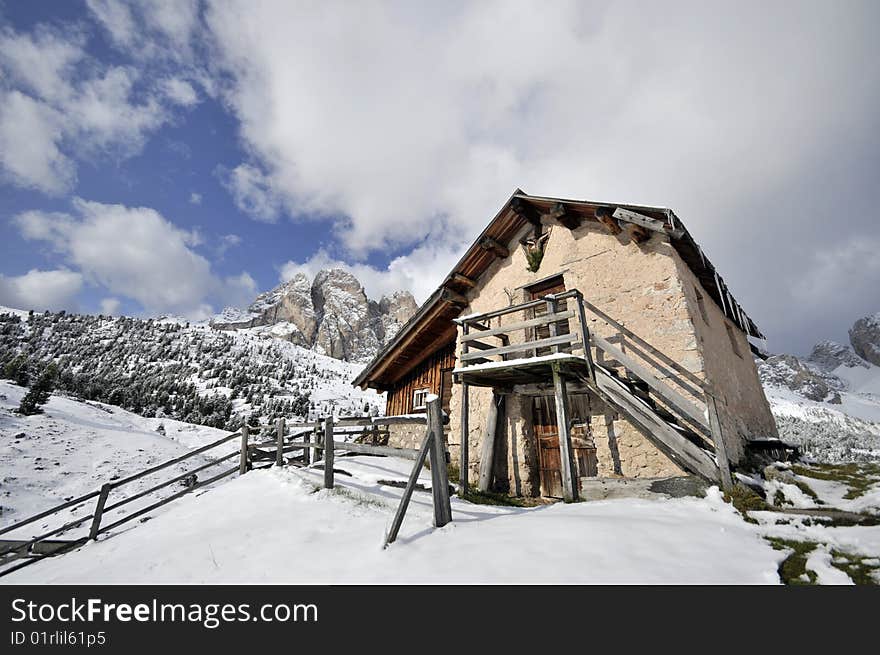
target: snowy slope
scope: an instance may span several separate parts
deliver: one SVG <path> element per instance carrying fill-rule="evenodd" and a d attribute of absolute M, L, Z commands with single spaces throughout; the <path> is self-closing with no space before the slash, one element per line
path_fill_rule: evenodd
<path fill-rule="evenodd" d="M 48 403 L 43 415 L 21 416 L 13 412 L 26 390 L 7 381 L 0 382 L 0 525 L 8 525 L 72 498 L 93 491 L 103 484 L 181 455 L 194 448 L 217 440 L 228 433 L 219 429 L 189 424 L 169 419 L 145 418 L 113 406 L 92 402 L 84 402 L 54 395 Z M 127 496 L 188 470 L 179 465 L 163 473 L 164 478 L 146 478 L 126 489 Z M 23 529 L 27 533 L 60 525 L 73 515 L 68 512 Z M 213 456 L 237 448 L 237 444 L 233 443 L 207 453 Z M 187 464 L 191 469 L 208 459 L 198 456 Z M 156 432 L 161 424 L 164 434 Z"/>
<path fill-rule="evenodd" d="M 439 530 L 431 528 L 430 494 L 416 493 L 398 541 L 383 551 L 382 540 L 401 493 L 397 488 L 381 486 L 374 480 L 395 474 L 402 479 L 411 461 L 360 457 L 337 459 L 337 467 L 355 473 L 355 477 L 337 476 L 337 491 L 318 490 L 321 472 L 285 469 L 257 471 L 172 505 L 164 514 L 125 533 L 88 545 L 75 552 L 30 566 L 2 580 L 8 583 L 141 583 L 580 583 L 776 583 L 780 553 L 761 540 L 759 533 L 713 492 L 708 499 L 613 500 L 525 509 L 475 505 L 453 498 L 453 523 Z M 309 561 L 308 567 L 291 563 Z"/>

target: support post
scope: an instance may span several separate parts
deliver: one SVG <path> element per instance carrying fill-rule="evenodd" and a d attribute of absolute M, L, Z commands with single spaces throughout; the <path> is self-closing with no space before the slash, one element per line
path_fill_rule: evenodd
<path fill-rule="evenodd" d="M 552 366 L 555 394 L 557 423 L 559 438 L 563 497 L 566 502 L 575 502 L 579 500 L 579 484 L 574 472 L 573 450 L 571 441 L 568 398 L 565 380 L 561 375 L 559 363 L 554 361 Z"/>
<path fill-rule="evenodd" d="M 615 416 L 613 412 L 607 411 L 605 415 L 605 423 L 610 453 L 612 458 L 613 470 L 616 475 L 622 475 L 622 468 L 616 435 L 613 424 Z"/>
<path fill-rule="evenodd" d="M 427 426 L 427 433 L 433 435 L 432 444 L 430 449 L 431 461 L 432 489 L 434 512 L 434 526 L 440 528 L 452 521 L 447 465 L 447 455 L 443 435 L 443 424 L 440 397 L 435 396 L 426 402 Z"/>
<path fill-rule="evenodd" d="M 595 374 L 594 365 L 591 348 L 589 328 L 587 324 L 582 295 L 579 292 L 573 299 L 576 304 L 576 313 L 580 328 L 580 333 L 584 356 L 587 362 L 589 378 L 595 383 Z"/>
<path fill-rule="evenodd" d="M 241 429 L 241 441 L 239 474 L 242 475 L 246 473 L 248 469 L 248 448 L 249 426 L 245 423 Z"/>
<path fill-rule="evenodd" d="M 409 478 L 408 482 L 393 520 L 385 539 L 385 548 L 396 540 L 411 498 L 414 489 L 421 471 L 424 465 L 427 456 L 432 447 L 434 438 L 433 434 L 430 430 L 426 430 L 426 435 Z"/>
<path fill-rule="evenodd" d="M 491 486 L 493 474 L 494 452 L 497 429 L 499 411 L 503 401 L 504 397 L 493 390 L 493 395 L 487 418 L 486 428 L 482 444 L 480 462 L 478 489 L 483 492 L 488 491 Z"/>
<path fill-rule="evenodd" d="M 283 417 L 276 420 L 276 466 L 280 467 L 284 465 L 283 454 L 283 445 L 285 424 L 285 420 Z"/>
<path fill-rule="evenodd" d="M 468 424 L 469 412 L 469 386 L 466 382 L 461 384 L 461 421 L 460 454 L 460 471 L 459 475 L 460 491 L 462 496 L 467 495 L 469 490 L 469 428 Z"/>
<path fill-rule="evenodd" d="M 705 394 L 709 420 L 709 424 L 710 430 L 715 447 L 717 463 L 719 468 L 721 486 L 724 491 L 730 491 L 733 487 L 733 482 L 727 450 L 724 440 L 720 420 L 717 410 L 716 400 L 713 394 L 708 389 Z"/>
<path fill-rule="evenodd" d="M 310 464 L 312 455 L 312 448 L 307 447 L 302 450 L 302 457 L 303 463 L 306 467 Z M 308 446 L 311 442 L 310 433 L 306 432 L 303 436 L 304 445 Z"/>
<path fill-rule="evenodd" d="M 334 488 L 334 471 L 333 473 L 334 459 L 333 426 L 334 425 L 332 413 L 325 418 L 324 441 L 324 488 L 329 489 Z"/>
<path fill-rule="evenodd" d="M 89 539 L 92 540 L 96 540 L 99 532 L 101 519 L 108 496 L 112 486 L 109 482 L 102 485 L 96 506 L 90 530 Z"/>

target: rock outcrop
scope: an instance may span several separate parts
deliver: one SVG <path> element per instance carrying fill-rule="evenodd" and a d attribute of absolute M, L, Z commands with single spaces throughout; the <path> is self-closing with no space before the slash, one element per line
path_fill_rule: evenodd
<path fill-rule="evenodd" d="M 773 355 L 763 362 L 758 362 L 758 372 L 763 384 L 784 387 L 808 399 L 819 402 L 827 402 L 838 405 L 841 401 L 839 392 L 841 383 L 834 375 L 824 374 L 791 354 Z"/>
<path fill-rule="evenodd" d="M 808 359 L 810 363 L 814 364 L 824 371 L 831 372 L 840 366 L 855 367 L 868 367 L 868 364 L 855 353 L 851 347 L 842 345 L 830 340 L 826 340 L 815 345 Z"/>
<path fill-rule="evenodd" d="M 416 311 L 417 306 L 410 292 L 399 291 L 375 301 L 368 298 L 362 285 L 354 275 L 342 269 L 321 270 L 312 282 L 302 272 L 270 291 L 260 294 L 246 311 L 228 307 L 211 321 L 212 326 L 218 329 L 256 328 L 262 326 L 279 326 L 272 333 L 296 344 L 335 358 L 356 362 L 365 362 L 372 358 Z"/>
<path fill-rule="evenodd" d="M 865 360 L 875 365 L 880 366 L 880 312 L 857 320 L 849 331 L 849 336 L 851 344 L 855 353 Z"/>

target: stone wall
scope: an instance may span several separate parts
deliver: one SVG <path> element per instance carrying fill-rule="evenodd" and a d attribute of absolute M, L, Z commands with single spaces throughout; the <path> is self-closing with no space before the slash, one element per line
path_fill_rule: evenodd
<path fill-rule="evenodd" d="M 699 352 L 703 360 L 704 376 L 710 383 L 717 400 L 716 405 L 731 463 L 736 464 L 743 459 L 745 442 L 751 437 L 778 437 L 777 428 L 761 384 L 746 335 L 726 316 L 703 288 L 693 273 L 676 253 L 674 258 L 684 289 L 696 334 Z M 700 309 L 697 294 L 702 293 L 705 319 Z M 731 338 L 737 343 L 735 350 Z"/>

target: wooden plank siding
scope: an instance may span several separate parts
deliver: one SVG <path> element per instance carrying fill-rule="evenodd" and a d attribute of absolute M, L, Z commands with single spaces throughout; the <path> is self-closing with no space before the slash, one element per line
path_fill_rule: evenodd
<path fill-rule="evenodd" d="M 453 341 L 431 355 L 417 365 L 404 377 L 395 383 L 394 388 L 388 391 L 386 410 L 386 415 L 392 416 L 424 411 L 424 409 L 415 410 L 413 404 L 414 392 L 419 389 L 429 389 L 431 393 L 441 396 L 442 402 L 442 409 L 448 413 L 451 394 L 451 376 L 448 371 L 455 367 L 455 342 Z"/>

